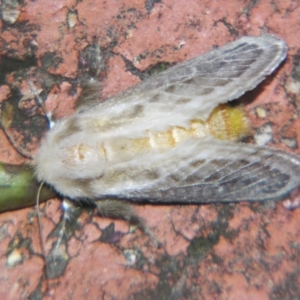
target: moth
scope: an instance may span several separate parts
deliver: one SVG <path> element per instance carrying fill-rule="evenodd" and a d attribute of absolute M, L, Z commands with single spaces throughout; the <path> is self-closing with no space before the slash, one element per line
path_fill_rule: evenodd
<path fill-rule="evenodd" d="M 127 205 L 127 202 L 173 203 L 204 203 L 250 201 L 260 201 L 283 198 L 300 185 L 300 157 L 281 150 L 236 142 L 235 138 L 219 140 L 209 119 L 214 110 L 219 105 L 240 97 L 245 92 L 254 88 L 268 75 L 273 72 L 286 57 L 287 49 L 285 42 L 275 36 L 264 35 L 259 37 L 244 37 L 208 53 L 177 65 L 101 103 L 97 103 L 99 89 L 95 83 L 90 83 L 80 96 L 76 113 L 57 122 L 47 134 L 35 160 L 37 179 L 49 185 L 62 196 L 75 201 L 89 201 L 97 205 L 100 215 L 122 218 L 130 222 L 143 223 Z"/>

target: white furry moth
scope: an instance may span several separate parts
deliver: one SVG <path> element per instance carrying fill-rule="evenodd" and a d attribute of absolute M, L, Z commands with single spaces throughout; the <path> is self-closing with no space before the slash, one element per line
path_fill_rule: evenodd
<path fill-rule="evenodd" d="M 92 200 L 115 199 L 137 202 L 174 203 L 205 203 L 249 200 L 258 201 L 281 198 L 300 185 L 300 158 L 285 151 L 252 145 L 219 140 L 203 132 L 199 127 L 209 116 L 216 106 L 237 98 L 247 91 L 252 89 L 277 67 L 286 56 L 287 45 L 275 36 L 266 35 L 259 37 L 244 37 L 213 51 L 180 64 L 100 104 L 80 104 L 75 114 L 58 122 L 47 135 L 36 159 L 36 173 L 38 180 L 46 182 L 62 195 L 75 200 L 88 198 Z"/>

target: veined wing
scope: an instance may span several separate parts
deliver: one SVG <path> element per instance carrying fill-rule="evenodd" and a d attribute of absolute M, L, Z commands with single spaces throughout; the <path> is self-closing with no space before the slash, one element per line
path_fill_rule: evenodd
<path fill-rule="evenodd" d="M 84 113 L 84 117 L 94 120 L 98 117 L 98 128 L 103 134 L 112 128 L 121 128 L 129 125 L 126 129 L 134 135 L 134 131 L 155 130 L 161 131 L 171 126 L 186 126 L 191 119 L 206 119 L 217 105 L 238 98 L 247 91 L 252 89 L 277 67 L 286 56 L 287 48 L 285 42 L 276 37 L 268 35 L 257 37 L 243 37 L 222 47 L 177 65 L 110 99 Z"/>
<path fill-rule="evenodd" d="M 246 144 L 238 144 L 216 140 L 210 137 L 202 140 L 190 140 L 163 154 L 142 159 L 138 158 L 122 165 L 118 165 L 107 173 L 107 180 L 111 176 L 117 178 L 119 174 L 126 174 L 126 179 L 120 180 L 113 185 L 102 178 L 101 183 L 106 191 L 102 197 L 128 199 L 139 202 L 145 201 L 164 203 L 176 202 L 185 203 L 201 203 L 226 202 L 247 200 L 252 201 L 261 201 L 269 199 L 279 199 L 284 197 L 293 189 L 300 186 L 299 176 L 300 172 L 300 157 L 281 150 Z"/>

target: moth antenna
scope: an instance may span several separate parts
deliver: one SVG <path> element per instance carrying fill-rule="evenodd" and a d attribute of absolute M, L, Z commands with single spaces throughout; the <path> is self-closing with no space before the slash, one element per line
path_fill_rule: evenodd
<path fill-rule="evenodd" d="M 39 235 L 42 252 L 43 258 L 45 265 L 46 283 L 46 290 L 48 290 L 48 279 L 47 275 L 48 273 L 47 269 L 48 269 L 47 265 L 46 254 L 46 249 L 42 233 L 42 229 L 41 214 L 39 207 L 39 200 L 41 192 L 42 189 L 45 182 L 43 181 L 42 181 L 39 187 L 38 192 L 36 198 L 36 208 L 37 216 L 39 231 Z"/>
<path fill-rule="evenodd" d="M 46 106 L 45 108 L 44 102 L 40 96 L 37 90 L 29 79 L 27 79 L 27 83 L 29 87 L 31 92 L 35 97 L 42 108 L 44 112 L 50 128 L 52 128 L 54 124 L 54 122 L 52 118 L 52 113 L 47 111 Z M 0 117 L 0 125 L 9 141 L 16 150 L 23 156 L 32 160 L 34 159 L 34 158 L 31 153 L 19 146 L 15 141 L 15 140 L 11 134 L 6 130 L 6 126 L 5 126 Z"/>
<path fill-rule="evenodd" d="M 37 100 L 39 104 L 43 110 L 47 119 L 49 126 L 50 130 L 53 127 L 55 122 L 53 120 L 52 116 L 52 112 L 49 112 L 46 107 L 43 100 L 40 96 L 36 89 L 30 80 L 31 79 L 27 79 L 27 84 L 28 84 L 33 95 L 34 95 Z"/>
<path fill-rule="evenodd" d="M 5 127 L 1 121 L 0 119 L 0 125 L 3 130 L 4 133 L 11 144 L 21 155 L 27 158 L 32 159 L 34 159 L 33 158 L 32 154 L 18 145 L 15 141 L 15 140 L 9 132 L 8 133 Z"/>

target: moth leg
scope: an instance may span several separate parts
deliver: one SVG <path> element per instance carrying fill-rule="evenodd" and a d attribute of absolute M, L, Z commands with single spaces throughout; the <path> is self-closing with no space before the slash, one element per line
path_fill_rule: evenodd
<path fill-rule="evenodd" d="M 40 106 L 43 110 L 44 112 L 49 125 L 50 130 L 54 125 L 55 122 L 53 120 L 52 112 L 49 112 L 46 107 L 43 99 L 41 98 L 39 94 L 40 94 L 41 90 L 37 90 L 30 80 L 31 79 L 27 79 L 27 83 L 30 88 L 31 93 L 32 93 L 37 100 Z"/>
<path fill-rule="evenodd" d="M 95 202 L 96 207 L 98 215 L 109 218 L 116 219 L 121 219 L 127 222 L 131 225 L 137 226 L 140 229 L 151 238 L 156 247 L 159 247 L 161 243 L 157 239 L 146 224 L 144 220 L 135 213 L 132 207 L 129 203 L 125 201 L 111 200 L 100 200 Z"/>
<path fill-rule="evenodd" d="M 97 79 L 100 73 L 103 68 L 103 61 L 101 51 L 99 44 L 99 40 L 95 37 L 93 42 L 94 42 L 92 46 L 93 46 L 92 57 L 93 55 L 92 62 L 91 60 L 89 71 L 91 78 L 92 81 Z"/>
<path fill-rule="evenodd" d="M 287 199 L 283 201 L 283 205 L 286 209 L 293 210 L 300 207 L 300 188 L 297 188 L 291 192 L 288 199 Z"/>
<path fill-rule="evenodd" d="M 76 112 L 80 112 L 84 111 L 92 106 L 98 105 L 101 99 L 101 87 L 100 83 L 94 80 L 91 80 L 85 84 L 82 88 L 80 94 L 76 100 L 75 104 Z"/>
<path fill-rule="evenodd" d="M 82 87 L 82 90 L 80 94 L 75 103 L 75 107 L 77 112 L 83 111 L 89 108 L 94 105 L 98 104 L 101 99 L 101 94 L 102 90 L 99 81 L 99 76 L 104 67 L 104 63 L 102 57 L 101 51 L 98 40 L 95 39 L 93 44 L 89 46 L 86 52 L 86 58 L 82 60 L 89 62 L 89 66 L 88 70 L 89 78 Z"/>
<path fill-rule="evenodd" d="M 44 253 L 45 258 L 45 262 L 46 278 L 51 279 L 57 278 L 64 273 L 71 258 L 68 252 L 68 243 L 71 238 L 75 235 L 75 231 L 79 229 L 78 219 L 82 211 L 79 205 L 67 199 L 63 199 L 62 206 L 63 213 L 59 222 L 54 230 L 49 234 L 48 238 L 56 238 L 52 245 L 50 252 L 48 254 Z"/>

